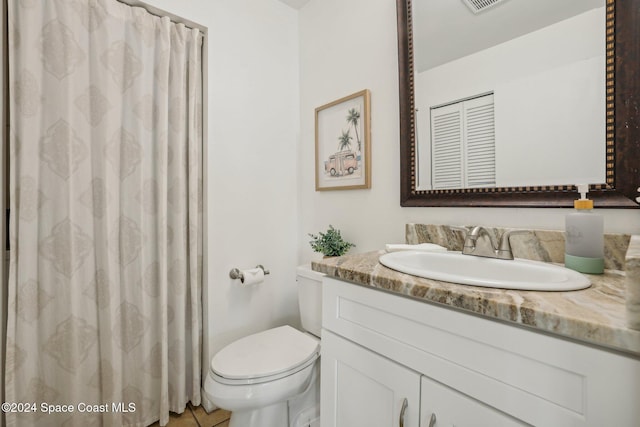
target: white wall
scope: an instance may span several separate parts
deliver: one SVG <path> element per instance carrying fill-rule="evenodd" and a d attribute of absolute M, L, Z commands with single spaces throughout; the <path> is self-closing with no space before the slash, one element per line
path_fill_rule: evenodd
<path fill-rule="evenodd" d="M 308 244 L 306 233 L 319 231 L 331 224 L 342 229 L 345 236 L 358 245 L 352 251 L 362 252 L 382 248 L 385 243 L 404 241 L 404 224 L 408 222 L 443 224 L 472 224 L 543 229 L 563 229 L 567 209 L 483 208 L 400 208 L 398 88 L 396 20 L 395 0 L 311 0 L 300 12 L 300 53 L 301 139 L 299 163 L 299 262 L 315 258 Z M 366 190 L 315 192 L 314 187 L 314 108 L 363 88 L 370 88 L 372 96 L 372 189 Z M 640 212 L 633 210 L 600 210 L 605 216 L 605 228 L 607 232 L 640 233 Z"/>
<path fill-rule="evenodd" d="M 533 32 L 420 73 L 416 77 L 416 106 L 419 110 L 418 123 L 421 146 L 428 148 L 430 135 L 430 107 L 494 91 L 496 136 L 496 186 L 567 185 L 579 183 L 601 183 L 605 181 L 605 11 L 603 6 L 562 21 Z M 420 188 L 431 189 L 431 157 L 428 149 L 420 157 Z M 545 177 L 540 179 L 542 170 Z"/>
<path fill-rule="evenodd" d="M 296 169 L 299 123 L 297 11 L 276 0 L 146 0 L 149 4 L 208 27 L 208 233 L 206 237 L 208 244 L 208 282 L 206 286 L 207 323 L 205 327 L 205 373 L 211 355 L 228 343 L 244 335 L 287 323 L 298 324 L 295 276 L 297 238 Z M 272 272 L 262 285 L 242 289 L 227 276 L 233 267 L 251 268 L 261 263 Z"/>
<path fill-rule="evenodd" d="M 384 241 L 402 241 L 404 225 L 399 205 L 398 154 L 398 95 L 396 21 L 395 2 L 391 0 L 311 0 L 300 12 L 301 143 L 300 148 L 298 189 L 299 193 L 300 225 L 298 234 L 300 249 L 299 261 L 306 261 L 316 257 L 309 247 L 307 234 L 325 230 L 329 224 L 341 229 L 344 237 L 358 245 L 351 251 L 359 251 L 376 248 Z M 372 188 L 363 190 L 330 191 L 316 192 L 314 184 L 314 108 L 366 88 L 371 89 L 371 134 Z"/>
<path fill-rule="evenodd" d="M 495 91 L 496 161 L 496 186 L 570 185 L 584 183 L 604 183 L 606 179 L 605 154 L 606 150 L 605 117 L 605 58 L 602 56 L 576 62 L 497 86 Z"/>

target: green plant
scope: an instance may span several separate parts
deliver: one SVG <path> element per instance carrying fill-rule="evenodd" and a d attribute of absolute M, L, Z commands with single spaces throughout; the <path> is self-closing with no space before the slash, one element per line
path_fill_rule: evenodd
<path fill-rule="evenodd" d="M 310 233 L 309 235 L 312 239 L 309 243 L 314 251 L 322 253 L 326 256 L 340 256 L 346 253 L 351 247 L 355 247 L 355 245 L 344 240 L 341 235 L 340 230 L 335 229 L 332 225 L 329 225 L 329 229 L 324 233 L 320 232 L 316 235 Z"/>

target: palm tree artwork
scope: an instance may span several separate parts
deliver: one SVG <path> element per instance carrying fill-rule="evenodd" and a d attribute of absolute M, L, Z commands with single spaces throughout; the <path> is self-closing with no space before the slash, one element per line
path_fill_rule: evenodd
<path fill-rule="evenodd" d="M 358 147 L 358 152 L 361 152 L 361 140 L 359 136 L 358 130 L 358 126 L 360 118 L 360 111 L 355 108 L 350 108 L 348 112 L 346 119 L 348 123 L 352 126 L 354 130 L 356 135 L 356 139 Z"/>
<path fill-rule="evenodd" d="M 316 162 L 316 190 L 370 188 L 370 114 L 370 91 L 366 89 L 316 108 L 315 134 Z"/>
<path fill-rule="evenodd" d="M 338 146 L 338 150 L 340 151 L 349 149 L 351 146 L 351 140 L 353 139 L 350 135 L 350 131 L 348 130 L 346 131 L 342 130 L 342 133 L 340 137 L 338 137 L 339 144 Z"/>

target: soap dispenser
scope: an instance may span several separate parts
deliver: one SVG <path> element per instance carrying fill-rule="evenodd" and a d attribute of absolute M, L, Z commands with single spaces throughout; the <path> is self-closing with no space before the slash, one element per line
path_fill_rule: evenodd
<path fill-rule="evenodd" d="M 602 274 L 604 270 L 604 222 L 602 216 L 593 212 L 593 201 L 587 199 L 588 185 L 581 184 L 576 186 L 581 196 L 579 200 L 574 201 L 575 212 L 567 215 L 565 222 L 566 239 L 565 246 L 565 266 L 582 273 L 595 274 Z"/>

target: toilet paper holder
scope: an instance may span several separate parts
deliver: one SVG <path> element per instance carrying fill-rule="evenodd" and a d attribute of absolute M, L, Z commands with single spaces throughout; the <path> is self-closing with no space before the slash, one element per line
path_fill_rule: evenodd
<path fill-rule="evenodd" d="M 230 278 L 235 280 L 238 279 L 244 282 L 244 275 L 241 270 L 237 268 L 234 268 L 230 270 L 229 275 Z M 257 265 L 256 268 L 259 268 L 263 270 L 265 276 L 266 275 L 270 274 L 270 271 L 265 269 L 263 265 Z"/>

